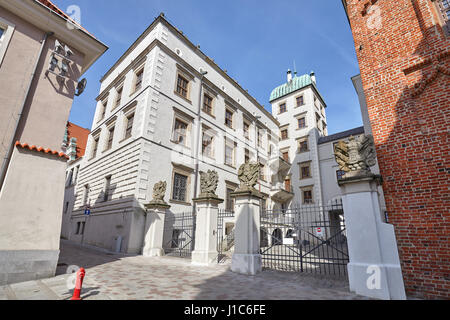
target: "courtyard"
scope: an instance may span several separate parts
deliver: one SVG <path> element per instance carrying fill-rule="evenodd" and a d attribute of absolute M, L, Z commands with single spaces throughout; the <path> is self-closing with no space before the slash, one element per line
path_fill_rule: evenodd
<path fill-rule="evenodd" d="M 255 276 L 248 276 L 230 272 L 230 264 L 222 264 L 206 267 L 191 265 L 190 259 L 171 257 L 148 257 L 116 254 L 79 246 L 62 240 L 56 277 L 52 278 L 13 284 L 0 287 L 0 300 L 70 300 L 73 291 L 70 287 L 70 274 L 66 273 L 69 267 L 75 265 L 86 269 L 81 298 L 85 300 L 367 300 L 367 298 L 351 293 L 348 288 L 348 283 L 346 279 L 339 280 L 295 272 L 291 273 L 267 270 Z"/>

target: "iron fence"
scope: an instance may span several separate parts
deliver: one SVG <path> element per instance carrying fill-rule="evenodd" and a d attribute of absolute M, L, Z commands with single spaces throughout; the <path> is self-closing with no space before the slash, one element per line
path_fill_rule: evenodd
<path fill-rule="evenodd" d="M 176 213 L 167 213 L 165 217 L 164 228 L 163 248 L 166 255 L 186 258 L 190 258 L 193 250 L 194 250 L 195 230 L 195 216 L 192 210 L 188 212 Z"/>
<path fill-rule="evenodd" d="M 305 272 L 331 275 L 340 277 L 347 275 L 347 265 L 349 261 L 347 245 L 344 214 L 341 201 L 336 201 L 326 206 L 313 205 L 309 204 L 284 210 L 270 210 L 261 212 L 261 251 L 263 267 L 276 270 Z"/>
<path fill-rule="evenodd" d="M 218 263 L 223 263 L 232 258 L 231 257 L 234 245 L 234 237 L 235 215 L 233 211 L 227 210 L 219 209 L 217 223 L 217 243 L 218 259 Z"/>

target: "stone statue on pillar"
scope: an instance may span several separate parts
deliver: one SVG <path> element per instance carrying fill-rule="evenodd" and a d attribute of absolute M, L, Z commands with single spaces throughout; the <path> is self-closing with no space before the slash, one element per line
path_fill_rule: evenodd
<path fill-rule="evenodd" d="M 153 192 L 153 197 L 152 201 L 148 204 L 145 206 L 148 207 L 162 206 L 165 207 L 169 205 L 164 201 L 167 185 L 168 184 L 164 181 L 160 181 L 154 185 Z"/>
<path fill-rule="evenodd" d="M 259 176 L 259 171 L 260 169 L 259 164 L 255 163 L 246 163 L 242 165 L 241 165 L 238 171 L 238 178 L 240 182 L 240 187 L 234 192 L 244 192 L 248 191 L 257 192 L 257 191 L 254 187 L 256 184 L 258 180 Z"/>
<path fill-rule="evenodd" d="M 373 136 L 369 135 L 361 135 L 363 136 L 355 137 L 351 136 L 347 142 L 341 140 L 335 147 L 335 158 L 341 169 L 345 172 L 344 179 L 348 178 L 366 176 L 372 175 L 370 168 L 376 164 L 376 153 L 374 143 Z"/>
<path fill-rule="evenodd" d="M 218 205 L 224 201 L 216 195 L 219 177 L 216 171 L 209 170 L 200 175 L 200 193 L 199 197 L 193 200 L 196 205 L 196 219 L 195 242 L 195 248 L 192 254 L 192 264 L 205 266 L 217 263 L 217 258 L 218 254 L 216 246 L 217 246 L 217 227 Z"/>
<path fill-rule="evenodd" d="M 167 184 L 165 181 L 160 181 L 154 185 L 153 192 L 153 199 L 149 203 L 145 205 L 146 211 L 144 241 L 142 251 L 143 255 L 148 257 L 159 256 L 164 256 L 163 243 L 165 217 L 166 211 L 170 209 L 170 206 L 164 200 Z"/>
<path fill-rule="evenodd" d="M 377 163 L 373 137 L 364 135 L 359 137 L 350 137 L 348 142 L 340 141 L 335 147 L 335 158 L 341 169 L 346 172 L 338 182 L 341 189 L 348 245 L 349 262 L 347 266 L 350 290 L 365 296 L 382 299 L 406 299 L 396 239 L 393 225 L 382 222 L 378 194 L 378 188 L 381 183 L 381 176 L 372 173 L 369 168 Z M 376 284 L 373 283 L 372 279 L 377 279 Z"/>
<path fill-rule="evenodd" d="M 217 198 L 216 192 L 218 184 L 219 177 L 217 172 L 209 170 L 205 173 L 201 173 L 200 180 L 200 188 L 201 194 L 200 192 L 199 198 L 206 198 L 208 197 Z"/>

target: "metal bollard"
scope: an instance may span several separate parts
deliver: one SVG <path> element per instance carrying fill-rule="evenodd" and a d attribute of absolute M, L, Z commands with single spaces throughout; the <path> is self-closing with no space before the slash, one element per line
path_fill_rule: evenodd
<path fill-rule="evenodd" d="M 77 272 L 77 276 L 75 288 L 71 300 L 81 300 L 80 294 L 81 294 L 82 285 L 85 274 L 85 270 L 84 268 L 80 268 Z"/>

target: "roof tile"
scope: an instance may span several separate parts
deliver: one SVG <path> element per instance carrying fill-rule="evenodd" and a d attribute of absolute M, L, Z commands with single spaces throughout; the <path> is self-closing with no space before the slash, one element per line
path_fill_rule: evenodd
<path fill-rule="evenodd" d="M 20 143 L 18 140 L 15 144 L 15 146 L 20 147 L 24 149 L 27 149 L 32 151 L 43 152 L 43 153 L 57 156 L 61 158 L 69 159 L 69 158 L 65 153 L 56 151 L 49 149 L 49 148 L 44 150 L 44 148 L 42 147 L 37 147 L 34 145 L 30 146 L 29 144 L 25 143 Z"/>

